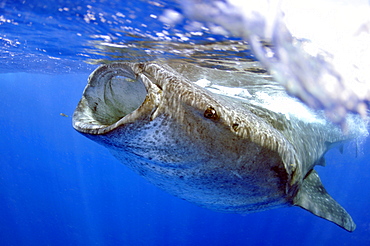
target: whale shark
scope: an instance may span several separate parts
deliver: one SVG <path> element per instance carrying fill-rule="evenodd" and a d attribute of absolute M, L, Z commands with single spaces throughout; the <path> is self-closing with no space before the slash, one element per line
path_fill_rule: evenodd
<path fill-rule="evenodd" d="M 87 85 L 73 115 L 73 127 L 88 138 L 108 148 L 115 157 L 138 174 L 157 186 L 173 195 L 208 209 L 230 213 L 250 213 L 281 207 L 298 206 L 351 232 L 357 227 L 345 209 L 334 200 L 325 189 L 314 167 L 325 164 L 324 154 L 330 149 L 356 137 L 354 132 L 343 133 L 342 129 L 319 116 L 314 120 L 308 120 L 294 114 L 286 114 L 258 102 L 253 96 L 266 90 L 272 96 L 281 92 L 269 86 L 257 86 L 258 90 L 248 90 L 249 95 L 243 98 L 213 92 L 201 86 L 194 78 L 194 73 L 199 72 L 195 66 L 156 62 L 136 63 L 115 62 L 98 67 L 89 77 Z M 232 73 L 209 68 L 202 68 L 202 73 L 210 78 L 228 79 Z M 236 73 L 233 78 L 244 79 L 243 74 Z"/>

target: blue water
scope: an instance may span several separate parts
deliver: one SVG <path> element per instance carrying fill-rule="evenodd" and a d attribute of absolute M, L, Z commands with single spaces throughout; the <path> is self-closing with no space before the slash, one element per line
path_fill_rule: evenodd
<path fill-rule="evenodd" d="M 150 184 L 113 158 L 107 150 L 77 133 L 71 126 L 71 116 L 85 86 L 88 75 L 97 66 L 85 63 L 89 59 L 113 59 L 108 55 L 104 56 L 104 52 L 91 52 L 97 48 L 86 41 L 96 41 L 92 34 L 102 35 L 112 32 L 112 25 L 87 23 L 75 13 L 86 13 L 87 5 L 94 6 L 103 13 L 128 12 L 132 9 L 144 9 L 134 20 L 141 34 L 149 33 L 137 20 L 148 23 L 148 11 L 160 11 L 154 7 L 144 8 L 146 2 L 140 1 L 135 3 L 114 1 L 93 3 L 78 1 L 33 2 L 41 5 L 35 7 L 32 2 L 2 1 L 1 16 L 14 22 L 2 21 L 0 26 L 2 41 L 1 47 L 0 112 L 0 147 L 2 155 L 0 161 L 0 245 L 7 245 L 306 245 L 370 245 L 370 192 L 369 139 L 364 144 L 357 155 L 354 144 L 347 144 L 342 155 L 336 148 L 327 153 L 327 167 L 316 167 L 327 190 L 350 213 L 357 225 L 357 229 L 350 233 L 297 207 L 278 209 L 247 215 L 217 213 L 204 209 L 172 196 Z M 65 28 L 42 25 L 48 16 L 54 16 L 55 25 L 62 24 Z M 57 11 L 64 6 L 74 6 L 77 11 Z M 71 35 L 77 31 L 82 34 L 81 40 Z M 176 4 L 161 2 L 176 8 Z M 30 19 L 36 24 L 29 26 Z"/>

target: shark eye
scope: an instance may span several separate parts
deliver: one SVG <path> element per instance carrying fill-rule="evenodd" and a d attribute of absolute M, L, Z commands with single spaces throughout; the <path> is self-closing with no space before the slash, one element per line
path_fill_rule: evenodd
<path fill-rule="evenodd" d="M 204 117 L 210 119 L 214 120 L 218 120 L 219 118 L 219 117 L 216 111 L 213 107 L 209 106 L 208 106 L 204 113 Z"/>

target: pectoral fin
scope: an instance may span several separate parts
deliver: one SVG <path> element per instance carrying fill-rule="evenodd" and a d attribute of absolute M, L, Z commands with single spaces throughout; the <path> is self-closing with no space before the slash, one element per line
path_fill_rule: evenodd
<path fill-rule="evenodd" d="M 355 230 L 356 226 L 351 217 L 344 208 L 337 203 L 326 191 L 322 184 L 320 179 L 316 171 L 312 170 L 306 177 L 303 181 L 302 186 L 294 199 L 294 205 L 299 206 L 322 218 L 326 219 L 351 232 Z"/>

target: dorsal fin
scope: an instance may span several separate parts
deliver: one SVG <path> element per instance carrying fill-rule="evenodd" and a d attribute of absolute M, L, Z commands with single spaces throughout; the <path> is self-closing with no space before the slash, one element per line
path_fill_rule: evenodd
<path fill-rule="evenodd" d="M 311 170 L 304 180 L 302 186 L 294 199 L 294 205 L 299 206 L 320 217 L 330 221 L 347 230 L 351 232 L 355 230 L 356 226 L 351 217 L 344 208 L 337 203 L 326 191 L 321 182 L 320 178 L 315 170 Z"/>

